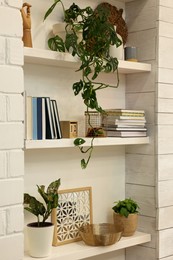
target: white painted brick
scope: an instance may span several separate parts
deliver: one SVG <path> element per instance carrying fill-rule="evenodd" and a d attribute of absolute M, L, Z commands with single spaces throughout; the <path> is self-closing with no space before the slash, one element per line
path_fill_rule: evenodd
<path fill-rule="evenodd" d="M 13 95 L 8 95 L 7 98 L 7 120 L 10 121 L 23 121 L 24 119 L 24 99 L 22 95 L 18 95 L 17 94 Z"/>
<path fill-rule="evenodd" d="M 24 151 L 22 150 L 16 150 L 8 152 L 8 176 L 10 177 L 14 177 L 23 176 L 24 174 Z"/>
<path fill-rule="evenodd" d="M 173 123 L 173 114 L 169 113 L 158 113 L 157 118 L 157 122 L 160 126 L 160 124 L 165 125 L 172 125 Z"/>
<path fill-rule="evenodd" d="M 0 16 L 1 20 L 0 27 L 0 31 L 2 36 L 11 36 L 22 37 L 23 33 L 22 17 L 21 16 L 20 10 L 15 9 L 6 7 L 1 7 L 0 5 Z"/>
<path fill-rule="evenodd" d="M 2 151 L 0 151 L 0 179 L 7 177 L 7 156 L 6 152 Z"/>
<path fill-rule="evenodd" d="M 21 0 L 15 1 L 17 0 L 5 0 L 5 1 L 7 4 L 8 5 L 13 7 L 20 8 L 22 7 L 23 1 Z"/>
<path fill-rule="evenodd" d="M 173 255 L 173 246 L 172 248 L 173 240 L 173 228 L 171 229 L 167 229 L 160 231 L 159 232 L 159 258 L 162 258 L 168 256 Z"/>
<path fill-rule="evenodd" d="M 168 84 L 166 83 L 170 84 L 173 84 L 173 76 L 172 69 L 164 68 L 158 68 L 158 82 L 161 83 Z"/>
<path fill-rule="evenodd" d="M 164 180 L 173 180 L 173 154 L 166 154 L 164 155 L 158 155 L 158 179 L 159 181 Z"/>
<path fill-rule="evenodd" d="M 171 23 L 166 22 L 162 21 L 160 21 L 159 24 L 159 36 L 161 36 L 173 38 L 173 24 Z"/>
<path fill-rule="evenodd" d="M 9 38 L 7 40 L 7 63 L 10 64 L 15 65 L 13 64 L 18 65 L 23 65 L 23 43 L 21 39 Z"/>
<path fill-rule="evenodd" d="M 21 204 L 20 206 L 16 206 L 8 208 L 7 211 L 7 234 L 16 233 L 14 232 L 19 232 L 23 231 L 23 224 L 24 220 L 23 207 Z"/>
<path fill-rule="evenodd" d="M 169 207 L 165 207 L 161 208 L 158 209 L 158 230 L 170 228 L 173 228 L 173 217 L 172 219 L 173 213 L 173 206 Z"/>
<path fill-rule="evenodd" d="M 172 206 L 173 204 L 173 180 L 170 180 L 166 181 L 162 181 L 158 182 L 158 207 L 163 207 Z"/>
<path fill-rule="evenodd" d="M 169 154 L 173 153 L 173 125 L 158 125 L 158 141 L 157 146 L 158 144 L 157 150 L 158 148 L 158 154 Z"/>
<path fill-rule="evenodd" d="M 4 195 L 0 197 L 0 206 L 5 206 L 17 204 L 21 203 L 22 205 L 23 201 L 23 186 L 24 184 L 22 179 L 10 179 L 6 180 L 0 180 L 0 188 L 1 194 L 3 194 Z"/>
<path fill-rule="evenodd" d="M 173 63 L 172 59 L 169 58 L 173 56 L 172 44 L 173 46 L 173 38 L 159 37 L 159 44 L 158 59 L 159 63 L 158 61 L 158 66 L 162 68 L 168 68 L 172 69 L 173 67 Z"/>
<path fill-rule="evenodd" d="M 5 57 L 6 59 L 5 50 L 5 38 L 4 37 L 0 37 L 0 64 L 5 64 Z"/>
<path fill-rule="evenodd" d="M 0 210 L 0 236 L 4 236 L 6 233 L 6 211 L 4 210 Z"/>
<path fill-rule="evenodd" d="M 10 123 L 4 124 L 6 123 L 1 123 L 0 126 L 0 134 L 1 132 L 0 139 L 0 145 L 1 149 L 13 149 L 23 148 L 24 146 L 24 125 L 21 123 Z"/>
<path fill-rule="evenodd" d="M 158 112 L 159 112 L 163 113 L 161 112 L 168 113 L 173 113 L 173 99 L 167 99 L 169 98 L 162 99 L 164 98 L 158 98 Z"/>
<path fill-rule="evenodd" d="M 21 234 L 17 234 L 8 236 L 4 237 L 1 237 L 0 240 L 1 256 L 3 256 L 2 260 L 22 260 L 23 258 L 24 251 L 23 244 L 23 235 Z"/>
<path fill-rule="evenodd" d="M 4 95 L 0 95 L 0 122 L 6 121 L 7 119 L 7 115 L 6 106 L 7 108 L 6 103 L 6 96 Z"/>
<path fill-rule="evenodd" d="M 173 8 L 173 4 L 172 0 L 160 0 L 160 4 L 159 2 L 160 6 L 171 7 Z"/>
<path fill-rule="evenodd" d="M 161 6 L 160 5 L 159 12 L 159 20 L 164 21 L 169 23 L 173 23 L 172 10 L 172 8 Z"/>
<path fill-rule="evenodd" d="M 158 98 L 172 98 L 173 100 L 173 84 L 158 84 Z"/>
<path fill-rule="evenodd" d="M 0 77 L 1 81 L 0 88 L 0 92 L 11 93 L 20 93 L 24 91 L 24 84 L 23 73 L 23 69 L 19 67 L 13 66 L 0 66 Z"/>

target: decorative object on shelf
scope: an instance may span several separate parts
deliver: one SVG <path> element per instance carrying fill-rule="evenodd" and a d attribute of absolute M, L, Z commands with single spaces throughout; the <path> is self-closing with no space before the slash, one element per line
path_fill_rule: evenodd
<path fill-rule="evenodd" d="M 74 3 L 70 7 L 69 9 L 65 10 L 61 0 L 56 0 L 46 13 L 43 19 L 46 19 L 54 9 L 57 3 L 61 3 L 64 13 L 64 20 L 66 23 L 66 35 L 65 42 L 58 35 L 48 40 L 49 48 L 55 51 L 65 51 L 65 49 L 80 60 L 81 64 L 78 70 L 82 72 L 82 78 L 73 84 L 72 88 L 75 95 L 81 94 L 83 101 L 87 108 L 86 111 L 92 110 L 96 110 L 101 113 L 104 113 L 104 111 L 97 101 L 97 91 L 110 87 L 113 88 L 117 88 L 119 84 L 118 65 L 118 58 L 110 56 L 109 49 L 111 45 L 116 45 L 117 49 L 123 43 L 118 37 L 113 24 L 111 24 L 108 18 L 109 14 L 108 10 L 104 8 L 99 8 L 94 12 L 90 6 L 82 9 Z M 83 154 L 88 154 L 87 158 L 81 160 L 81 167 L 85 170 L 90 160 L 94 145 L 94 139 L 97 135 L 97 131 L 91 126 L 93 128 L 94 136 L 92 137 L 90 147 L 85 149 L 83 145 L 86 141 L 82 138 L 75 138 L 74 145 L 78 147 Z M 98 76 L 101 72 L 111 73 L 116 71 L 116 81 L 115 85 L 110 85 L 96 80 Z M 82 31 L 82 37 L 79 41 L 78 31 Z M 70 32 L 69 34 L 68 28 L 70 28 Z"/>
<path fill-rule="evenodd" d="M 81 240 L 79 233 L 79 228 L 84 225 L 92 223 L 92 200 L 91 187 L 83 187 L 81 188 L 71 189 L 59 191 L 59 206 L 53 210 L 52 215 L 52 221 L 55 225 L 53 244 L 55 246 Z"/>
<path fill-rule="evenodd" d="M 54 224 L 50 222 L 46 222 L 46 221 L 51 214 L 53 209 L 58 207 L 58 191 L 60 184 L 60 179 L 59 179 L 55 181 L 51 183 L 50 183 L 46 191 L 45 190 L 45 186 L 43 185 L 37 186 L 38 190 L 38 192 L 41 196 L 44 202 L 44 204 L 36 199 L 35 197 L 31 196 L 27 193 L 24 193 L 24 201 L 25 207 L 23 208 L 37 217 L 37 222 L 34 222 L 27 225 L 27 231 L 29 247 L 29 254 L 33 257 L 46 257 L 51 254 L 51 249 L 53 240 Z M 42 220 L 40 220 L 40 215 L 42 218 Z"/>
<path fill-rule="evenodd" d="M 137 62 L 138 61 L 137 56 L 137 48 L 133 46 L 128 46 L 124 48 L 124 52 L 125 60 L 130 61 Z"/>
<path fill-rule="evenodd" d="M 94 246 L 105 246 L 112 245 L 119 241 L 121 238 L 123 229 L 121 228 L 116 228 L 114 224 L 106 223 L 102 223 L 100 224 L 92 224 L 84 226 L 79 229 L 80 234 L 83 240 L 87 245 Z"/>
<path fill-rule="evenodd" d="M 130 198 L 126 198 L 125 200 L 120 200 L 122 201 L 114 202 L 117 204 L 112 208 L 113 210 L 113 215 L 114 223 L 115 227 L 119 227 L 124 229 L 123 230 L 122 236 L 132 236 L 135 232 L 137 228 L 138 220 L 138 216 L 139 210 L 138 212 L 139 207 L 136 201 L 135 201 Z"/>
<path fill-rule="evenodd" d="M 21 13 L 23 21 L 23 37 L 22 39 L 25 47 L 33 47 L 32 43 L 31 28 L 31 22 L 30 11 L 31 5 L 28 3 L 23 3 L 22 10 L 21 8 Z"/>
<path fill-rule="evenodd" d="M 89 111 L 87 112 L 86 110 L 85 115 L 85 133 L 86 137 L 94 137 L 92 136 L 99 137 L 105 137 L 105 133 L 101 125 L 101 113 L 96 111 Z"/>
<path fill-rule="evenodd" d="M 60 121 L 61 129 L 62 133 L 62 137 L 65 138 L 76 138 L 78 135 L 78 123 L 75 121 Z"/>

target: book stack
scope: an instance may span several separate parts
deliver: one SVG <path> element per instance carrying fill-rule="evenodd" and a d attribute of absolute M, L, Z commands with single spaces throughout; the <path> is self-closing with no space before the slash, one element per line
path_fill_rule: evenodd
<path fill-rule="evenodd" d="M 58 139 L 62 138 L 62 136 L 59 117 L 57 104 L 56 100 L 49 99 L 51 98 L 49 97 L 38 97 L 26 96 L 26 139 L 29 140 L 35 140 L 54 139 Z"/>
<path fill-rule="evenodd" d="M 147 132 L 145 115 L 145 111 L 143 110 L 137 110 L 117 109 L 109 109 L 104 111 L 106 112 L 102 117 L 102 126 L 105 131 L 107 136 L 110 137 L 143 137 L 147 136 Z"/>

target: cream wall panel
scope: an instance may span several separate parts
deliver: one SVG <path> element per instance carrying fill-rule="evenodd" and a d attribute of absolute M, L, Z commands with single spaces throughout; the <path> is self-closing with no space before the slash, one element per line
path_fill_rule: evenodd
<path fill-rule="evenodd" d="M 158 154 L 168 154 L 173 153 L 173 126 L 171 125 L 158 125 Z"/>
<path fill-rule="evenodd" d="M 149 92 L 153 92 L 155 89 L 155 79 L 156 75 L 155 70 L 156 70 L 155 66 L 155 61 L 146 61 L 151 64 L 151 71 L 150 73 L 132 74 L 128 74 L 126 77 L 127 84 L 126 89 L 126 93 L 138 92 L 142 93 Z"/>
<path fill-rule="evenodd" d="M 154 99 L 155 101 L 154 93 L 150 92 L 151 93 L 127 93 L 126 98 L 126 107 L 132 109 L 140 109 L 145 110 L 145 114 L 146 118 L 148 124 L 153 124 L 154 122 L 154 110 L 155 106 Z"/>
<path fill-rule="evenodd" d="M 173 229 L 167 229 L 165 230 L 159 231 L 159 257 L 162 258 L 168 256 L 173 255 Z"/>
<path fill-rule="evenodd" d="M 166 154 L 164 155 L 158 155 L 158 179 L 159 181 L 164 180 L 173 180 L 173 154 Z"/>
<path fill-rule="evenodd" d="M 157 14 L 156 1 L 157 0 L 152 0 L 148 1 L 136 1 L 132 2 L 129 4 L 127 4 L 126 13 L 127 13 L 126 17 L 127 25 L 128 23 L 129 32 L 143 30 L 151 28 L 155 28 L 155 22 Z"/>
<path fill-rule="evenodd" d="M 139 61 L 145 61 L 154 60 L 156 57 L 156 52 L 155 48 L 156 42 L 156 28 L 148 30 L 142 31 L 141 31 L 134 33 L 129 33 L 129 35 L 127 45 L 136 46 L 137 48 L 137 57 Z"/>
<path fill-rule="evenodd" d="M 155 184 L 155 157 L 153 156 L 148 155 L 130 154 L 126 154 L 126 183 L 140 184 L 145 185 L 150 185 L 154 186 Z"/>
<path fill-rule="evenodd" d="M 138 259 L 143 260 L 156 260 L 156 254 L 155 249 L 144 247 L 146 246 L 138 246 L 134 247 L 128 248 L 126 250 L 126 260 L 140 260 Z"/>
<path fill-rule="evenodd" d="M 169 180 L 167 181 L 162 181 L 158 182 L 158 207 L 165 207 L 173 205 L 173 180 Z"/>
<path fill-rule="evenodd" d="M 138 226 L 138 230 L 142 232 L 146 232 L 151 234 L 151 242 L 145 244 L 145 246 L 155 248 L 156 246 L 157 241 L 156 226 L 156 219 L 154 218 L 143 216 L 140 215 L 139 217 Z"/>
<path fill-rule="evenodd" d="M 140 207 L 140 214 L 143 215 L 151 217 L 155 217 L 156 216 L 155 205 L 155 188 L 150 186 L 135 185 L 131 184 L 126 184 L 126 196 L 129 197 L 130 197 L 137 201 Z"/>
<path fill-rule="evenodd" d="M 172 219 L 173 213 L 173 206 L 169 206 L 171 207 L 166 207 L 160 208 L 157 210 L 158 214 L 157 212 L 158 218 L 157 217 L 158 221 L 158 222 L 157 226 L 158 230 L 170 228 L 173 228 L 173 217 Z"/>

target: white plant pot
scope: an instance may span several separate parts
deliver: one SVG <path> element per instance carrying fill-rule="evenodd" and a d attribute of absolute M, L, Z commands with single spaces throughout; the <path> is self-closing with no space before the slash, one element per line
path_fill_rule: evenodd
<path fill-rule="evenodd" d="M 50 255 L 51 253 L 53 237 L 54 226 L 52 223 L 46 222 L 47 225 L 43 227 L 39 227 L 35 225 L 38 223 L 31 223 L 27 225 L 27 229 L 28 241 L 29 252 L 30 256 L 40 258 L 46 257 Z"/>
<path fill-rule="evenodd" d="M 116 45 L 111 45 L 109 49 L 109 52 L 110 56 L 111 56 L 118 59 L 119 60 L 124 60 L 124 48 L 122 43 L 117 49 Z M 122 37 L 118 34 L 117 33 L 118 38 L 122 41 Z M 116 26 L 114 26 L 115 30 L 116 32 Z"/>
<path fill-rule="evenodd" d="M 66 23 L 64 22 L 60 22 L 53 25 L 53 33 L 56 37 L 56 35 L 60 36 L 63 40 L 64 41 L 66 36 L 65 27 L 66 27 Z"/>

